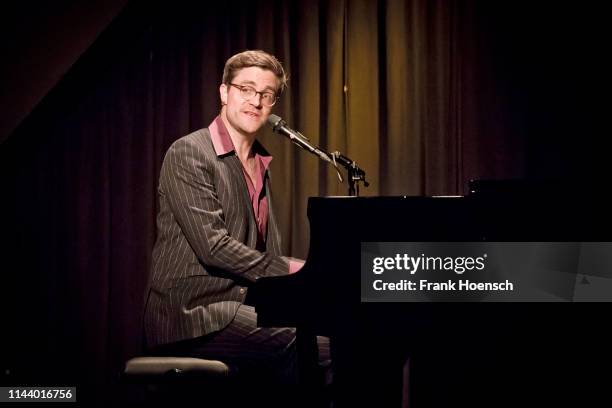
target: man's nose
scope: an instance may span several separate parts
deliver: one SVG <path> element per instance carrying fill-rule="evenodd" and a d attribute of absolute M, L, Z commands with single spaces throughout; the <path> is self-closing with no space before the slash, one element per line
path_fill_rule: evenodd
<path fill-rule="evenodd" d="M 254 93 L 256 94 L 250 99 L 250 103 L 254 106 L 257 107 L 261 107 L 262 105 L 262 94 L 258 93 Z"/>

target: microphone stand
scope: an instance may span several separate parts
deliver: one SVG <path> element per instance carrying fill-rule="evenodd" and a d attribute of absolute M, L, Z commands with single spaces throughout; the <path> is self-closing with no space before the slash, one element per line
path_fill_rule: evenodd
<path fill-rule="evenodd" d="M 308 138 L 300 133 L 291 129 L 286 126 L 286 122 L 276 115 L 270 115 L 268 122 L 272 125 L 273 131 L 281 134 L 289 138 L 291 142 L 317 156 L 324 161 L 331 163 L 334 167 L 337 173 L 340 182 L 342 183 L 343 179 L 338 167 L 338 163 L 347 170 L 349 190 L 348 193 L 349 196 L 359 196 L 359 183 L 363 182 L 365 187 L 368 187 L 369 185 L 365 178 L 365 171 L 361 169 L 357 166 L 356 162 L 337 151 L 332 153 L 328 153 L 311 144 Z"/>
<path fill-rule="evenodd" d="M 334 166 L 341 184 L 344 181 L 338 166 L 339 164 L 347 170 L 348 177 L 347 181 L 348 185 L 348 196 L 359 196 L 359 183 L 362 181 L 365 187 L 369 187 L 369 182 L 366 181 L 366 174 L 364 170 L 359 167 L 355 161 L 337 151 L 329 153 L 307 143 L 297 137 L 290 137 L 292 142 L 322 159 L 322 160 L 330 163 Z M 301 134 L 300 134 L 305 140 L 310 140 Z"/>
<path fill-rule="evenodd" d="M 341 165 L 347 170 L 348 176 L 347 182 L 349 187 L 348 194 L 350 196 L 359 196 L 359 183 L 363 182 L 364 186 L 368 188 L 369 184 L 365 178 L 365 171 L 357 166 L 356 162 L 336 151 L 328 155 L 332 157 L 333 163 L 337 171 L 337 162 Z M 339 171 L 338 173 L 341 182 L 342 180 Z"/>

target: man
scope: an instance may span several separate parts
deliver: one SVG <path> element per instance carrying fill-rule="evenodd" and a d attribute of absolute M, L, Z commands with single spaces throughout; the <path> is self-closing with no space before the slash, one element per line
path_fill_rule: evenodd
<path fill-rule="evenodd" d="M 191 356 L 223 360 L 246 375 L 287 383 L 294 383 L 296 377 L 295 330 L 290 328 L 257 328 L 254 307 L 245 304 L 248 288 L 258 277 L 282 275 L 297 271 L 302 264 L 296 260 L 281 257 L 281 243 L 270 190 L 269 165 L 272 158 L 256 139 L 257 132 L 265 125 L 274 105 L 286 86 L 287 78 L 283 67 L 275 57 L 262 51 L 246 51 L 233 56 L 226 62 L 220 87 L 221 113 L 207 128 L 199 130 L 176 141 L 167 152 L 162 166 L 159 185 L 160 209 L 157 221 L 158 235 L 153 252 L 152 281 L 145 314 L 145 329 L 148 346 L 162 354 Z M 328 347 L 322 343 L 321 360 L 329 359 Z"/>

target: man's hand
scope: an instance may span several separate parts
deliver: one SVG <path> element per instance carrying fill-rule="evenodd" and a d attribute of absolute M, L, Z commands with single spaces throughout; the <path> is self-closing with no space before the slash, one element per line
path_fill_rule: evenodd
<path fill-rule="evenodd" d="M 287 261 L 289 264 L 289 274 L 292 274 L 300 270 L 303 266 L 305 262 L 306 261 L 297 258 L 289 257 L 284 257 Z"/>

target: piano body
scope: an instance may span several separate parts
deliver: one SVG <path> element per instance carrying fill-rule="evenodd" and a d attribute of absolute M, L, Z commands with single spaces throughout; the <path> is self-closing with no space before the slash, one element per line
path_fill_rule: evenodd
<path fill-rule="evenodd" d="M 479 181 L 472 183 L 470 195 L 454 197 L 311 197 L 307 205 L 310 225 L 310 246 L 305 266 L 295 275 L 259 279 L 252 289 L 260 326 L 297 326 L 301 344 L 311 344 L 304 337 L 315 335 L 330 336 L 335 373 L 334 386 L 336 406 L 400 406 L 406 380 L 410 383 L 410 402 L 412 407 L 469 404 L 473 406 L 498 406 L 540 397 L 550 403 L 548 388 L 557 390 L 560 383 L 576 386 L 597 364 L 609 360 L 611 347 L 606 345 L 611 338 L 603 328 L 609 316 L 609 304 L 545 303 L 361 303 L 360 262 L 361 242 L 439 242 L 518 241 L 522 242 L 569 241 L 609 241 L 612 233 L 605 203 L 591 199 L 589 194 L 560 194 L 568 186 L 555 184 Z M 410 367 L 409 380 L 401 376 L 408 360 Z M 307 354 L 308 346 L 301 346 L 300 353 Z M 588 358 L 580 362 L 580 352 Z"/>

